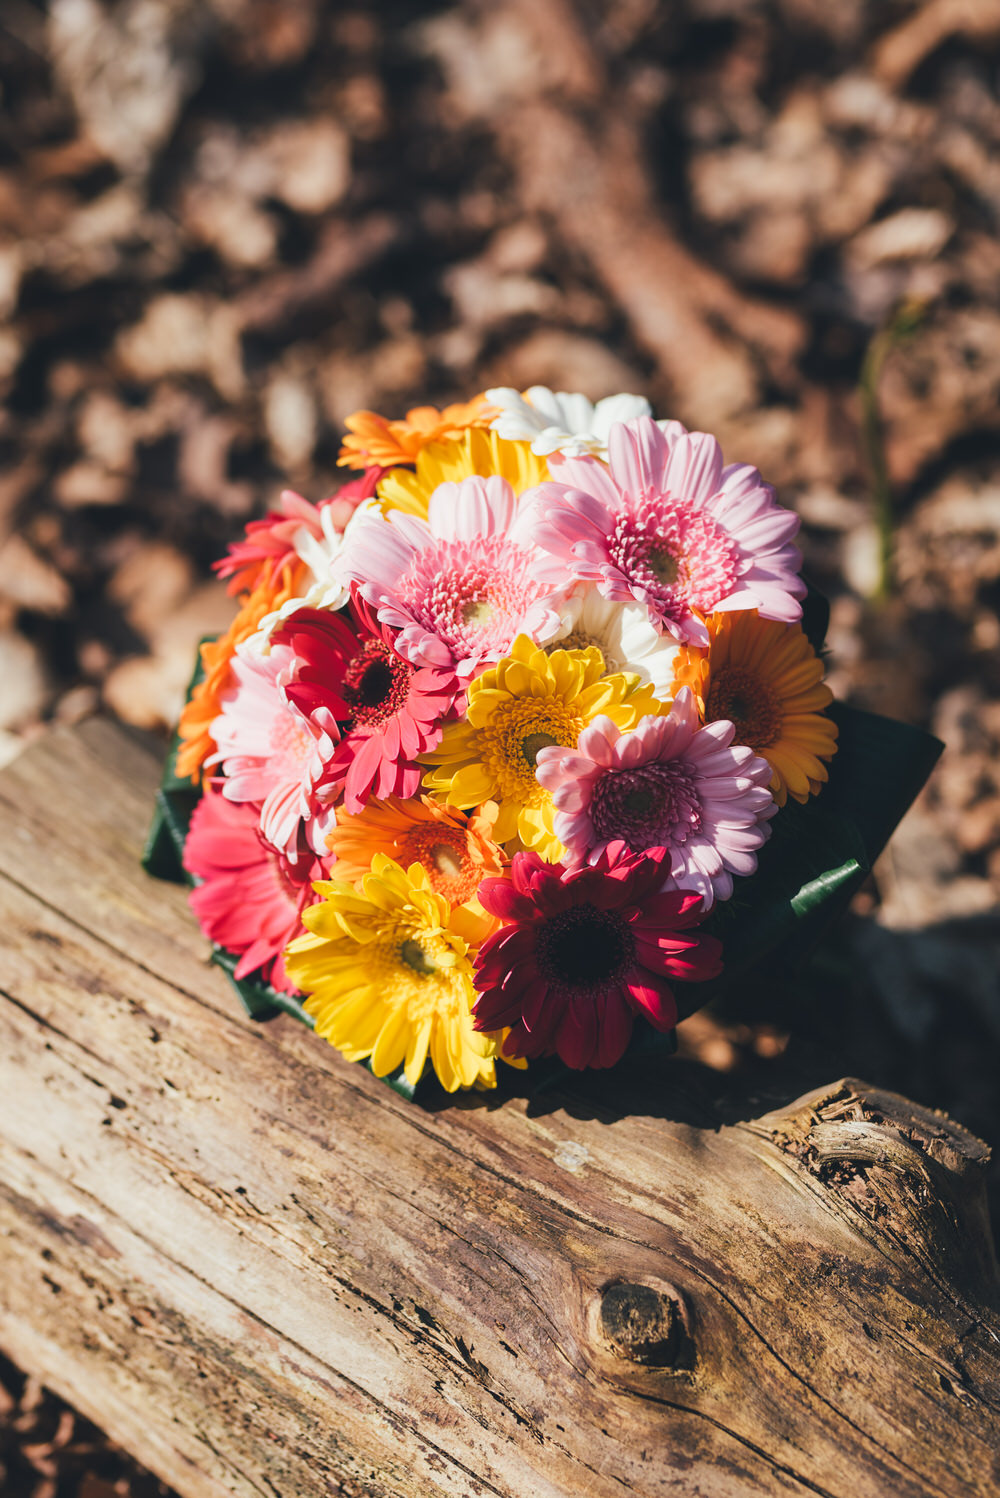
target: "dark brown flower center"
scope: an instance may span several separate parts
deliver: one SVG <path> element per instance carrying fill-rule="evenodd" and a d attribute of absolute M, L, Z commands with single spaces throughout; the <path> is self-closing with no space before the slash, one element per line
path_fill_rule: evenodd
<path fill-rule="evenodd" d="M 706 705 L 706 722 L 728 719 L 736 725 L 736 742 L 759 751 L 773 744 L 780 736 L 783 718 L 780 699 L 774 689 L 753 670 L 736 665 L 723 667 L 713 675 Z"/>
<path fill-rule="evenodd" d="M 536 958 L 539 971 L 551 984 L 580 993 L 599 991 L 622 980 L 634 957 L 634 942 L 628 924 L 615 912 L 601 910 L 587 902 L 555 915 L 541 924 L 538 932 Z"/>
<path fill-rule="evenodd" d="M 370 638 L 350 662 L 344 676 L 342 693 L 352 710 L 353 724 L 367 727 L 378 727 L 402 708 L 407 700 L 413 667 L 397 656 L 380 640 Z"/>

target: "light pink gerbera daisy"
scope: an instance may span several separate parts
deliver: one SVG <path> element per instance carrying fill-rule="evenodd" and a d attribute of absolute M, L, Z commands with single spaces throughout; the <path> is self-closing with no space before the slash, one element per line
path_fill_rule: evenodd
<path fill-rule="evenodd" d="M 234 804 L 217 792 L 209 791 L 199 802 L 192 817 L 183 855 L 184 868 L 200 882 L 188 898 L 206 938 L 240 957 L 233 976 L 239 979 L 259 970 L 262 979 L 283 992 L 297 991 L 285 972 L 283 950 L 301 931 L 301 911 L 321 898 L 312 890 L 312 881 L 328 877 L 331 858 L 318 858 L 305 851 L 294 865 L 262 838 L 259 828 L 259 808 L 249 803 Z"/>
<path fill-rule="evenodd" d="M 677 422 L 660 425 L 645 416 L 610 428 L 608 467 L 593 457 L 552 459 L 552 470 L 559 476 L 523 496 L 535 508 L 534 540 L 549 554 L 535 572 L 542 581 L 591 580 L 610 601 L 645 603 L 653 622 L 682 640 L 705 647 L 709 638 L 702 616 L 717 611 L 758 609 L 762 617 L 790 622 L 800 618 L 805 586 L 797 575 L 802 558 L 791 542 L 799 527 L 799 517 L 779 506 L 756 469 L 739 463 L 724 467 L 719 443 L 709 434 L 688 432 Z"/>
<path fill-rule="evenodd" d="M 691 930 L 702 918 L 701 901 L 693 893 L 661 892 L 662 873 L 657 856 L 631 855 L 620 845 L 610 847 L 595 866 L 572 870 L 544 863 L 536 853 L 520 853 L 512 861 L 510 878 L 483 880 L 478 897 L 486 910 L 506 923 L 478 949 L 474 981 L 480 996 L 473 1009 L 476 1030 L 511 1029 L 502 1049 L 506 1056 L 532 1058 L 556 1054 L 571 1068 L 608 1067 L 621 1058 L 630 1038 L 635 1017 L 642 1014 L 658 1031 L 669 1031 L 676 1023 L 678 1012 L 671 981 L 705 981 L 721 972 L 721 946 L 717 939 Z"/>
<path fill-rule="evenodd" d="M 768 819 L 778 810 L 767 788 L 772 773 L 769 764 L 747 747 L 733 746 L 734 724 L 721 720 L 700 728 L 694 696 L 685 686 L 667 717 L 643 717 L 632 732 L 622 732 L 608 716 L 598 716 L 581 734 L 575 751 L 552 745 L 537 752 L 536 773 L 539 782 L 554 795 L 556 835 L 568 850 L 570 864 L 597 863 L 610 843 L 623 842 L 634 852 L 665 848 L 663 888 L 698 892 L 707 910 L 715 900 L 731 897 L 734 874 L 749 875 L 756 869 L 756 851 L 769 835 Z"/>
<path fill-rule="evenodd" d="M 264 656 L 250 639 L 237 647 L 231 663 L 232 684 L 220 700 L 220 714 L 213 720 L 210 732 L 218 751 L 206 761 L 206 766 L 221 765 L 224 774 L 223 795 L 232 802 L 252 802 L 261 804 L 260 823 L 262 834 L 293 863 L 298 859 L 301 832 L 317 855 L 326 852 L 325 837 L 335 824 L 334 808 L 321 805 L 315 792 L 340 738 L 336 719 L 328 706 L 318 703 L 308 714 L 289 698 L 284 688 L 293 675 L 297 659 L 288 645 L 276 645 Z"/>
<path fill-rule="evenodd" d="M 430 498 L 427 520 L 395 509 L 386 518 L 373 513 L 360 513 L 348 534 L 336 570 L 339 578 L 356 582 L 384 625 L 396 631 L 395 649 L 416 665 L 453 670 L 463 684 L 506 653 L 514 638 L 523 632 L 541 644 L 559 629 L 561 623 L 551 604 L 565 589 L 537 581 L 531 570 L 538 557 L 527 512 L 507 481 L 496 475 L 440 484 Z"/>

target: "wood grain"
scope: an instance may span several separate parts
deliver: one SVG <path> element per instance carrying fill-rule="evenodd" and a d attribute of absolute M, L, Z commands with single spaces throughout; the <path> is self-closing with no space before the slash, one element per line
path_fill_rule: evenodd
<path fill-rule="evenodd" d="M 137 861 L 159 766 L 149 750 L 106 722 L 46 737 L 0 775 L 0 1224 L 0 1346 L 98 1422 L 184 1495 L 430 1495 L 578 1498 L 816 1494 L 837 1498 L 993 1493 L 1000 1479 L 1000 1325 L 997 1268 L 981 1197 L 985 1148 L 946 1119 L 854 1082 L 838 1082 L 758 1118 L 750 1105 L 725 1124 L 672 1063 L 531 1098 L 431 1094 L 423 1106 L 410 1105 L 285 1016 L 260 1026 L 243 1017 L 223 976 L 211 967 L 182 890 L 147 879 Z"/>

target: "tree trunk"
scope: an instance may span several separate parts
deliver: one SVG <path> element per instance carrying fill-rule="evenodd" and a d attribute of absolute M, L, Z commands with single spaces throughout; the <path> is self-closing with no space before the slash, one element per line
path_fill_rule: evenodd
<path fill-rule="evenodd" d="M 0 1225 L 0 1344 L 190 1498 L 232 1494 L 589 1498 L 805 1494 L 865 1498 L 994 1493 L 1000 1480 L 1000 1331 L 995 1260 L 982 1195 L 985 1147 L 946 1119 L 856 1081 L 839 1081 L 764 1116 L 752 1101 L 721 1115 L 690 1089 L 693 1068 L 663 1060 L 530 1097 L 471 1094 L 410 1105 L 285 1016 L 261 1026 L 242 1016 L 222 974 L 211 968 L 183 891 L 145 878 L 137 862 L 159 768 L 153 754 L 111 725 L 97 722 L 46 737 L 0 775 Z"/>

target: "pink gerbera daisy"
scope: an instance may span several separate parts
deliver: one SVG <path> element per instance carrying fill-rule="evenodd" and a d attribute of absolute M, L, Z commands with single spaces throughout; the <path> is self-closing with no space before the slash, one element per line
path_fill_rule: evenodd
<path fill-rule="evenodd" d="M 273 645 L 268 654 L 262 654 L 252 639 L 238 645 L 230 666 L 231 685 L 220 699 L 220 714 L 212 722 L 210 732 L 217 749 L 205 766 L 221 765 L 225 776 L 222 792 L 230 801 L 260 803 L 260 826 L 265 837 L 293 863 L 299 856 L 300 833 L 304 833 L 315 854 L 325 853 L 325 837 L 335 824 L 333 808 L 320 805 L 315 792 L 340 737 L 335 716 L 326 703 L 315 702 L 306 712 L 288 696 L 284 685 L 294 676 L 295 654 L 286 644 Z"/>
<path fill-rule="evenodd" d="M 679 639 L 705 646 L 709 637 L 702 616 L 717 611 L 758 609 L 762 617 L 790 622 L 799 619 L 805 587 L 798 575 L 802 557 L 790 541 L 799 528 L 798 516 L 780 507 L 755 468 L 737 463 L 724 467 L 719 443 L 709 434 L 688 432 L 678 423 L 658 424 L 645 416 L 610 428 L 608 467 L 594 457 L 552 459 L 552 470 L 559 476 L 524 496 L 535 505 L 534 539 L 549 555 L 535 572 L 542 581 L 591 580 L 610 601 L 645 603 L 653 622 Z"/>
<path fill-rule="evenodd" d="M 506 480 L 496 475 L 440 484 L 430 498 L 427 520 L 395 509 L 386 518 L 373 513 L 360 514 L 349 533 L 337 565 L 337 576 L 355 581 L 384 624 L 396 632 L 395 648 L 414 664 L 452 670 L 464 684 L 486 666 L 500 659 L 520 632 L 542 643 L 561 627 L 551 603 L 565 590 L 536 581 L 531 569 L 538 557 L 525 507 Z"/>
<path fill-rule="evenodd" d="M 475 1029 L 489 1031 L 511 1027 L 503 1049 L 508 1056 L 534 1058 L 557 1053 L 570 1068 L 613 1066 L 628 1045 L 636 1014 L 644 1015 L 657 1030 L 668 1031 L 676 1024 L 678 1010 L 669 980 L 704 981 L 721 972 L 721 944 L 710 936 L 687 932 L 701 920 L 701 900 L 693 893 L 661 892 L 662 872 L 658 858 L 631 854 L 619 844 L 606 850 L 595 866 L 572 870 L 543 862 L 535 853 L 520 853 L 513 860 L 510 879 L 485 879 L 479 889 L 480 903 L 507 924 L 483 943 L 476 959 L 476 985 L 480 996 L 474 1008 Z"/>
<path fill-rule="evenodd" d="M 624 842 L 631 851 L 665 849 L 664 888 L 693 890 L 703 897 L 705 908 L 732 895 L 734 874 L 749 875 L 756 869 L 756 851 L 769 835 L 768 819 L 778 810 L 767 788 L 772 773 L 769 764 L 749 748 L 733 745 L 735 725 L 722 719 L 701 728 L 693 693 L 685 686 L 668 716 L 644 716 L 632 732 L 622 732 L 610 718 L 599 715 L 581 734 L 575 750 L 553 745 L 539 750 L 536 761 L 536 779 L 554 796 L 556 835 L 567 849 L 572 863 L 596 862 L 610 843 Z"/>
<path fill-rule="evenodd" d="M 342 533 L 360 503 L 374 495 L 376 482 L 383 471 L 375 466 L 316 505 L 290 489 L 281 491 L 278 510 L 270 511 L 261 519 L 249 522 L 246 527 L 246 538 L 231 544 L 225 557 L 212 565 L 219 578 L 228 578 L 228 592 L 235 594 L 255 588 L 265 565 L 274 574 L 287 562 L 298 557 L 305 536 L 320 541 L 324 534 L 324 511 L 328 523 Z"/>
<path fill-rule="evenodd" d="M 359 812 L 369 796 L 409 798 L 417 793 L 423 771 L 415 756 L 435 747 L 441 736 L 441 721 L 454 701 L 457 684 L 453 672 L 415 666 L 396 653 L 393 636 L 354 590 L 353 605 L 363 628 L 359 635 L 336 613 L 306 609 L 293 613 L 273 637 L 289 649 L 295 662 L 284 689 L 288 700 L 308 719 L 324 708 L 342 725 L 342 739 L 327 762 L 319 795 L 323 803 L 334 803 L 343 791 L 346 811 Z"/>
<path fill-rule="evenodd" d="M 205 937 L 240 957 L 233 976 L 239 979 L 259 970 L 262 979 L 283 992 L 297 991 L 285 972 L 283 950 L 301 931 L 301 911 L 319 899 L 312 889 L 312 881 L 328 877 L 330 859 L 317 858 L 305 850 L 294 865 L 262 837 L 259 828 L 259 808 L 249 803 L 235 804 L 211 790 L 200 800 L 193 814 L 184 850 L 184 868 L 200 882 L 188 897 Z"/>

